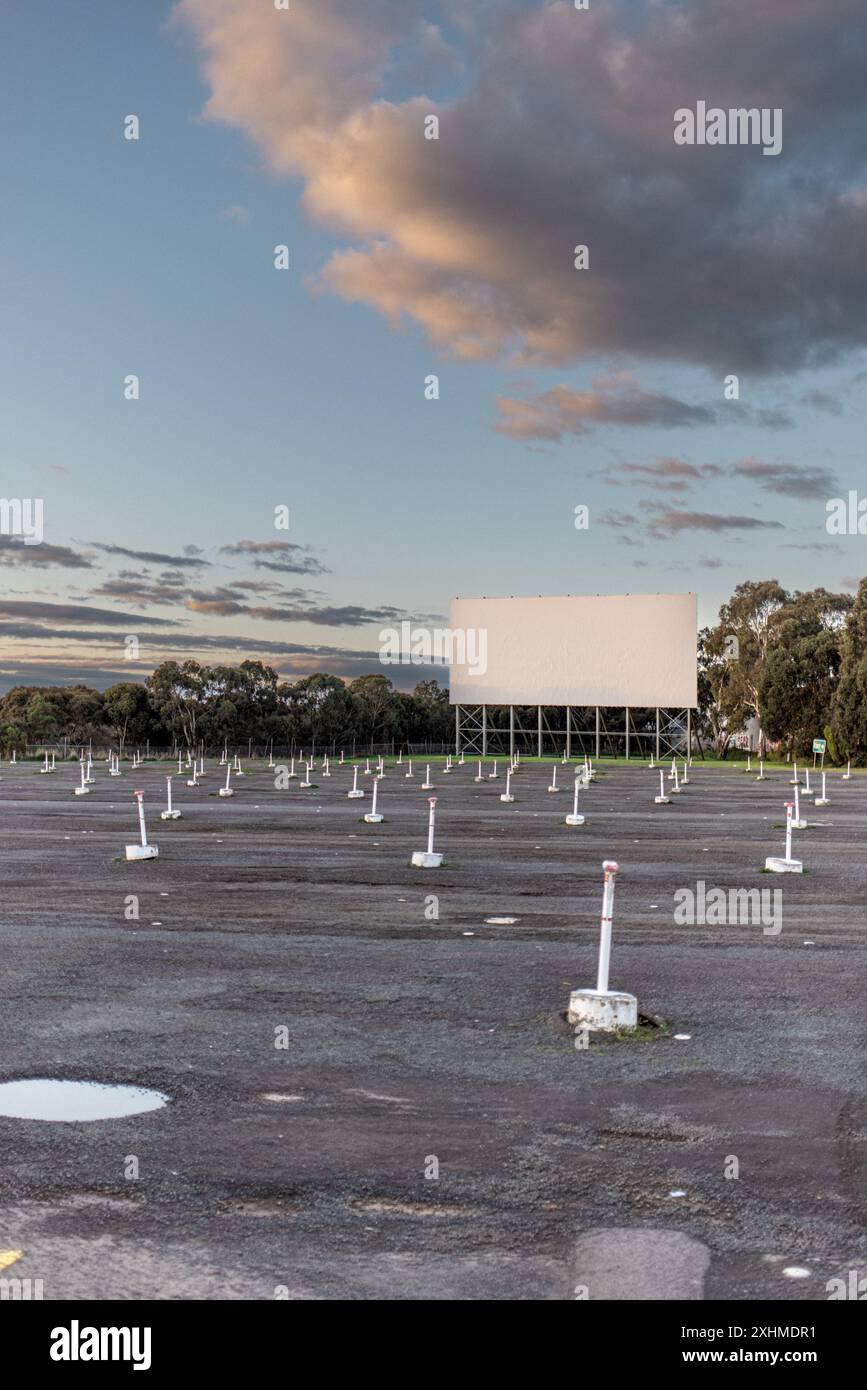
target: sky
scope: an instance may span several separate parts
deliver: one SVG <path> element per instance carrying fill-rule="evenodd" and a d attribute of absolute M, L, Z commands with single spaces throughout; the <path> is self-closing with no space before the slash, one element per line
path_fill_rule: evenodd
<path fill-rule="evenodd" d="M 141 680 L 163 659 L 265 660 L 289 680 L 323 669 L 348 678 L 380 670 L 408 689 L 429 669 L 378 664 L 383 627 L 444 624 L 453 595 L 697 592 L 700 624 L 709 623 L 739 581 L 774 577 L 790 589 L 853 589 L 864 572 L 865 535 L 828 535 L 828 500 L 867 492 L 863 455 L 867 324 L 867 35 L 861 0 L 591 0 L 585 11 L 564 0 L 289 0 L 87 0 L 5 0 L 0 12 L 0 145 L 4 182 L 0 232 L 1 497 L 42 501 L 42 543 L 28 545 L 10 522 L 0 535 L 0 685 Z M 674 112 L 697 105 L 781 111 L 781 152 L 766 157 L 760 144 L 676 144 Z"/>

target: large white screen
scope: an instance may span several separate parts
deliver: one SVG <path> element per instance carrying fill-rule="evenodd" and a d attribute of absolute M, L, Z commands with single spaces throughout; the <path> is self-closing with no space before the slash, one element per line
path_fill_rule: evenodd
<path fill-rule="evenodd" d="M 449 617 L 454 659 L 450 665 L 450 700 L 452 704 L 496 704 L 696 707 L 697 701 L 697 607 L 695 594 L 656 594 L 650 595 L 584 596 L 524 598 L 457 598 L 450 602 Z M 466 660 L 460 649 L 461 634 L 467 634 Z"/>

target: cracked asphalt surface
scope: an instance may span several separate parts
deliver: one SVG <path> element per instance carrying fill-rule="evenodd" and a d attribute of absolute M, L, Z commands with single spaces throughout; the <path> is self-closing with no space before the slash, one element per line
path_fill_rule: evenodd
<path fill-rule="evenodd" d="M 6 1275 L 43 1280 L 45 1299 L 377 1299 L 826 1299 L 827 1280 L 867 1266 L 864 1005 L 867 776 L 829 777 L 829 807 L 807 810 L 808 828 L 795 836 L 803 877 L 762 875 L 764 856 L 781 852 L 788 775 L 777 768 L 763 784 L 730 767 L 694 767 L 686 791 L 667 808 L 652 805 L 659 778 L 643 764 L 611 764 L 581 798 L 585 827 L 563 825 L 571 794 L 547 794 L 551 763 L 522 765 L 511 807 L 499 802 L 503 781 L 474 784 L 475 760 L 445 776 L 435 767 L 440 871 L 411 869 L 410 852 L 426 845 L 427 795 L 392 764 L 381 787 L 382 826 L 361 823 L 370 799 L 347 801 L 348 765 L 309 790 L 275 790 L 272 772 L 248 763 L 233 800 L 219 800 L 216 761 L 199 789 L 172 782 L 182 821 L 161 823 L 167 768 L 153 764 L 111 780 L 100 763 L 90 796 L 76 798 L 77 763 L 42 777 L 34 764 L 3 767 L 0 789 L 2 1080 L 40 1076 L 150 1085 L 171 1096 L 166 1108 L 127 1119 L 68 1124 L 0 1118 L 0 1246 L 24 1252 Z M 611 985 L 637 994 L 641 1013 L 665 1021 L 636 1040 L 604 1040 L 578 1050 L 563 1017 L 570 989 L 595 984 L 603 858 L 618 859 Z M 702 878 L 709 886 L 780 889 L 784 913 L 779 936 L 764 935 L 761 925 L 681 926 L 674 921 L 674 892 Z M 157 862 L 127 865 L 122 847 L 138 837 L 133 790 L 142 786 Z M 486 926 L 487 916 L 515 916 L 513 926 Z M 129 894 L 138 897 L 139 920 L 125 918 Z M 786 1267 L 803 1265 L 809 1277 L 788 1279 Z"/>

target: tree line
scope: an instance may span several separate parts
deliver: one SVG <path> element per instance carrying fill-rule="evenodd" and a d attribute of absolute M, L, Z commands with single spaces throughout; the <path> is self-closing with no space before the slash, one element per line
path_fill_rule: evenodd
<path fill-rule="evenodd" d="M 421 681 L 411 694 L 398 691 L 383 674 L 364 675 L 346 684 L 338 677 L 318 672 L 295 682 L 282 682 L 274 670 L 260 661 L 246 660 L 238 666 L 206 665 L 191 661 L 162 663 L 144 683 L 120 682 L 101 692 L 84 685 L 42 687 L 18 686 L 0 700 L 0 745 L 6 751 L 66 739 L 71 744 L 110 740 L 118 749 L 141 747 L 219 750 L 252 744 L 285 749 L 358 745 L 362 748 L 392 743 L 402 746 L 440 744 L 451 739 L 454 724 L 447 691 L 434 680 Z"/>

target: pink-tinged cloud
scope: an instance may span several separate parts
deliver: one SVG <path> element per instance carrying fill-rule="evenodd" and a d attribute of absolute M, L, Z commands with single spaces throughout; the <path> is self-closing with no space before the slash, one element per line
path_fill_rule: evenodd
<path fill-rule="evenodd" d="M 629 376 L 623 375 L 612 380 L 595 382 L 591 391 L 578 391 L 561 384 L 525 402 L 500 396 L 496 402 L 501 417 L 493 429 L 513 439 L 560 440 L 567 435 L 583 435 L 594 425 L 681 427 L 714 423 L 717 413 L 706 407 L 690 405 L 668 395 L 646 392 Z"/>
<path fill-rule="evenodd" d="M 396 324 L 413 320 L 437 349 L 467 360 L 511 355 L 526 362 L 561 363 L 618 351 L 742 371 L 796 367 L 863 344 L 867 338 L 867 200 L 862 198 L 867 52 L 862 0 L 731 0 L 723 4 L 608 3 L 579 12 L 570 2 L 460 5 L 451 0 L 294 0 L 286 12 L 262 0 L 181 0 L 174 17 L 195 34 L 210 95 L 203 114 L 245 132 L 277 174 L 301 178 L 305 211 L 351 243 L 335 249 L 316 282 L 350 301 L 368 304 Z M 756 147 L 674 146 L 673 113 L 701 96 L 725 106 L 784 109 L 783 153 L 770 160 Z M 418 58 L 439 46 L 450 62 L 436 61 L 422 86 Z M 575 245 L 590 246 L 590 270 L 573 269 Z M 440 140 L 424 140 L 427 115 L 440 117 Z M 461 27 L 464 72 L 447 36 Z M 505 424 L 521 430 L 520 413 L 512 407 Z"/>

